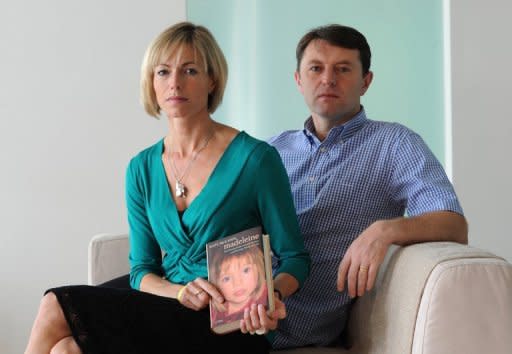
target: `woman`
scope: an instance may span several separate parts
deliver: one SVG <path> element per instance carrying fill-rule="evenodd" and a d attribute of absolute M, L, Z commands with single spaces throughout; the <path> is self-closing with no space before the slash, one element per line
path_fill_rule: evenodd
<path fill-rule="evenodd" d="M 227 66 L 223 55 L 215 40 L 206 28 L 185 22 L 172 26 L 159 35 L 148 48 L 143 62 L 141 80 L 142 101 L 147 112 L 157 118 L 162 112 L 167 116 L 169 127 L 167 136 L 132 159 L 127 169 L 126 182 L 126 197 L 130 235 L 130 282 L 133 289 L 118 289 L 84 286 L 62 287 L 48 290 L 41 303 L 25 353 L 193 353 L 244 348 L 245 352 L 266 353 L 277 321 L 285 316 L 284 304 L 277 299 L 275 312 L 267 314 L 263 307 L 253 307 L 245 312 L 240 324 L 241 330 L 224 336 L 215 335 L 210 330 L 208 304 L 211 299 L 222 304 L 224 300 L 218 290 L 207 279 L 205 243 L 259 225 L 271 236 L 271 247 L 279 260 L 274 281 L 277 295 L 289 296 L 298 289 L 308 274 L 310 261 L 301 238 L 286 172 L 276 151 L 267 144 L 233 128 L 214 121 L 210 116 L 221 102 L 227 78 Z M 246 333 L 259 333 L 267 336 L 251 336 Z"/>

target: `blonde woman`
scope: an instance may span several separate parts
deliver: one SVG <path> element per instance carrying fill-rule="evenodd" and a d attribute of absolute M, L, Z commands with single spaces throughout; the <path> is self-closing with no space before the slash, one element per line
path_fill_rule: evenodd
<path fill-rule="evenodd" d="M 278 300 L 275 311 L 268 315 L 262 307 L 250 308 L 240 322 L 241 330 L 221 337 L 210 332 L 208 305 L 211 298 L 220 303 L 225 302 L 216 287 L 207 281 L 205 246 L 207 242 L 259 225 L 272 236 L 271 246 L 275 255 L 281 258 L 273 279 L 278 294 L 289 296 L 301 286 L 308 274 L 310 261 L 301 237 L 287 176 L 279 156 L 274 148 L 244 132 L 214 121 L 211 115 L 221 103 L 227 79 L 227 65 L 221 50 L 210 32 L 204 27 L 185 22 L 166 29 L 149 46 L 143 61 L 141 80 L 142 100 L 146 111 L 153 116 L 165 115 L 168 121 L 168 132 L 161 140 L 141 152 L 129 162 L 126 177 L 126 194 L 130 239 L 130 281 L 132 289 L 119 289 L 84 286 L 69 286 L 48 290 L 42 300 L 25 353 L 98 353 L 127 354 L 224 352 L 244 347 L 244 352 L 267 353 L 278 320 L 285 317 L 284 303 Z M 267 334 L 263 336 L 254 336 L 247 333 Z"/>

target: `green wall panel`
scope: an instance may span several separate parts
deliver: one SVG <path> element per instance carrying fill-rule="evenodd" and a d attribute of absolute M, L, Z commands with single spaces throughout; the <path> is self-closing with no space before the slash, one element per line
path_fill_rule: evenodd
<path fill-rule="evenodd" d="M 190 21 L 207 26 L 216 37 L 227 58 L 229 66 L 229 77 L 224 102 L 214 115 L 217 120 L 247 131 L 257 137 L 264 139 L 285 130 L 301 128 L 308 115 L 307 107 L 296 87 L 293 77 L 295 66 L 295 46 L 302 35 L 312 27 L 332 23 L 339 23 L 355 27 L 366 36 L 372 49 L 372 70 L 375 76 L 371 87 L 362 100 L 368 115 L 371 119 L 400 122 L 413 129 L 423 137 L 439 159 L 444 163 L 443 26 L 442 0 L 398 0 L 390 1 L 368 0 L 318 0 L 314 1 L 296 0 L 187 0 L 187 17 Z"/>

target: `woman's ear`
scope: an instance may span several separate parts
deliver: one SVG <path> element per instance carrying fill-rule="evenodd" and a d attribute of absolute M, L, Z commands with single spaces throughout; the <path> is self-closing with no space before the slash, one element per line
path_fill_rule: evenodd
<path fill-rule="evenodd" d="M 214 80 L 210 77 L 209 89 L 208 93 L 211 94 L 214 90 L 216 86 L 216 84 Z"/>

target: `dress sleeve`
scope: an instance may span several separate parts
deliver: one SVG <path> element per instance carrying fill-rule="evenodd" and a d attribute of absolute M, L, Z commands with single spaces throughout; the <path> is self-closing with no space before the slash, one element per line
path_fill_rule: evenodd
<path fill-rule="evenodd" d="M 272 250 L 278 261 L 277 273 L 287 273 L 293 275 L 298 281 L 301 287 L 309 273 L 311 260 L 309 254 L 305 248 L 303 238 L 301 234 L 291 192 L 288 176 L 276 148 L 269 146 L 262 155 L 257 167 L 257 171 L 254 175 L 256 197 L 264 231 L 269 234 Z"/>
<path fill-rule="evenodd" d="M 135 160 L 132 160 L 127 168 L 126 177 L 126 200 L 129 229 L 130 253 L 129 252 L 130 274 L 130 284 L 132 288 L 139 290 L 141 280 L 147 273 L 162 274 L 161 261 L 161 251 L 153 233 L 148 217 L 145 203 L 144 182 L 141 170 Z"/>
<path fill-rule="evenodd" d="M 408 130 L 398 142 L 394 156 L 394 166 L 392 176 L 392 198 L 406 206 L 407 215 L 413 216 L 428 212 L 437 211 L 452 211 L 463 215 L 463 212 L 453 187 L 446 174 L 443 167 L 419 135 Z"/>

